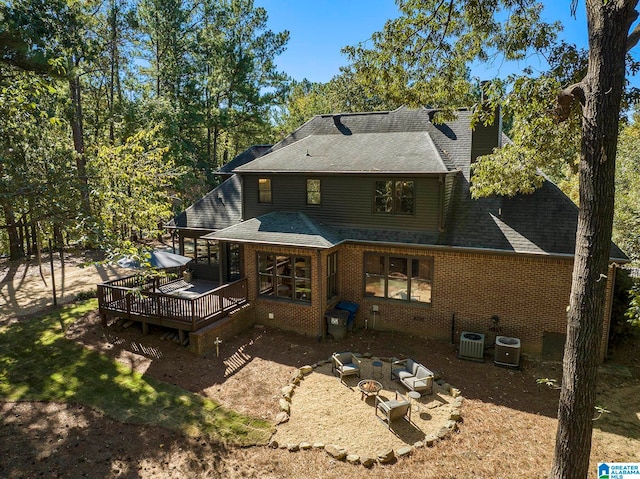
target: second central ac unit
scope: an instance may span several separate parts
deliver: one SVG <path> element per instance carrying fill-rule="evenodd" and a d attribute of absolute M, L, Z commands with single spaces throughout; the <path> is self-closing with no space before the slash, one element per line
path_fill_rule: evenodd
<path fill-rule="evenodd" d="M 480 333 L 466 332 L 461 333 L 458 358 L 478 361 L 484 361 L 484 345 L 485 335 Z"/>
<path fill-rule="evenodd" d="M 495 342 L 495 352 L 494 363 L 498 365 L 514 367 L 518 367 L 519 365 L 521 344 L 520 339 L 516 338 L 501 336 L 497 336 Z"/>

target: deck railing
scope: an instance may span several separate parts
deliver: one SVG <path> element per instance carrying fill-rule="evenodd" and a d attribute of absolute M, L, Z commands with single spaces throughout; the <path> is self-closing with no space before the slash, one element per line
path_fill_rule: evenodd
<path fill-rule="evenodd" d="M 149 276 L 147 275 L 133 275 L 105 282 L 103 284 L 111 286 L 116 286 L 133 289 L 146 290 L 160 287 L 170 283 L 178 281 L 174 275 Z"/>
<path fill-rule="evenodd" d="M 132 320 L 145 321 L 152 324 L 169 325 L 185 330 L 194 331 L 222 317 L 247 302 L 247 282 L 246 278 L 222 286 L 197 296 L 183 297 L 168 293 L 158 292 L 158 287 L 169 286 L 182 280 L 162 278 L 145 279 L 141 277 L 127 277 L 98 285 L 98 298 L 100 311 L 102 315 L 121 316 Z"/>

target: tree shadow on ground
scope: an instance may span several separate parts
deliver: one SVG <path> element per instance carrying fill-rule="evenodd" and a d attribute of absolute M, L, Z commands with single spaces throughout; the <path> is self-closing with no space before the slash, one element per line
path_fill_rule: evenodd
<path fill-rule="evenodd" d="M 200 477 L 220 477 L 221 458 L 226 452 L 225 446 L 198 438 L 188 438 L 176 432 L 159 427 L 132 425 L 109 419 L 91 408 L 70 404 L 28 403 L 0 403 L 0 476 L 5 477 L 36 477 L 40 476 L 66 478 L 93 477 L 116 477 L 129 478 L 152 477 L 171 472 L 173 477 L 192 477 L 195 472 Z"/>
<path fill-rule="evenodd" d="M 144 336 L 137 325 L 126 330 L 113 326 L 101 331 L 97 316 L 91 326 L 83 331 L 81 341 L 109 347 L 110 354 L 117 355 L 124 351 L 137 352 L 136 358 L 144 357 L 146 374 L 216 399 L 237 410 L 268 419 L 274 419 L 281 388 L 288 382 L 291 371 L 304 365 L 312 365 L 329 358 L 333 352 L 350 351 L 386 358 L 395 357 L 411 357 L 438 374 L 448 383 L 461 390 L 463 397 L 532 414 L 553 418 L 557 417 L 558 391 L 535 382 L 542 377 L 562 378 L 561 363 L 539 361 L 525 356 L 518 370 L 496 366 L 488 357 L 484 363 L 458 359 L 456 345 L 397 333 L 360 330 L 339 341 L 330 339 L 322 341 L 292 333 L 264 327 L 252 328 L 220 344 L 220 356 L 216 358 L 215 351 L 204 357 L 195 356 L 182 346 L 159 339 L 166 330 L 152 327 L 151 334 Z M 637 411 L 630 411 L 628 407 L 616 417 L 626 416 L 625 425 L 616 423 L 610 414 L 594 423 L 595 427 L 611 433 L 639 437 Z M 103 340 L 110 335 L 111 344 Z M 406 392 L 399 383 L 398 390 Z"/>
<path fill-rule="evenodd" d="M 0 372 L 3 378 L 0 394 L 5 400 L 20 401 L 34 400 L 77 403 L 98 408 L 108 416 L 127 423 L 154 424 L 177 430 L 186 435 L 200 435 L 224 442 L 253 445 L 266 442 L 270 434 L 269 426 L 264 422 L 221 408 L 218 404 L 149 376 L 144 376 L 101 354 L 66 339 L 60 327 L 70 323 L 70 316 L 81 314 L 95 307 L 95 301 L 53 311 L 44 316 L 16 321 L 0 330 Z"/>
<path fill-rule="evenodd" d="M 340 341 L 331 340 L 321 341 L 295 334 L 269 328 L 252 328 L 221 344 L 219 358 L 213 353 L 200 358 L 174 343 L 159 340 L 165 330 L 153 327 L 150 335 L 143 335 L 137 326 L 124 330 L 117 326 L 111 326 L 101 333 L 98 319 L 94 318 L 92 327 L 86 328 L 78 340 L 88 342 L 114 354 L 114 349 L 131 351 L 136 346 L 162 355 L 161 359 L 147 356 L 146 373 L 182 386 L 194 391 L 223 390 L 223 385 L 235 382 L 250 382 L 257 395 L 263 395 L 273 408 L 273 397 L 288 380 L 293 369 L 327 360 L 335 351 L 351 351 L 386 358 L 412 357 L 440 375 L 446 382 L 462 390 L 464 397 L 555 418 L 557 411 L 557 393 L 537 384 L 534 372 L 525 361 L 522 368 L 517 370 L 497 367 L 491 362 L 478 363 L 458 359 L 455 345 L 394 333 L 371 331 L 359 331 Z M 266 361 L 272 365 L 269 376 L 253 376 L 252 372 L 258 361 Z M 102 336 L 112 338 L 108 345 Z"/>

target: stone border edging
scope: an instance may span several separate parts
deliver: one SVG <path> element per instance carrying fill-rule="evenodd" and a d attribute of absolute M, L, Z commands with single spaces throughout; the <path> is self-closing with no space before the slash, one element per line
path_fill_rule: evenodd
<path fill-rule="evenodd" d="M 292 452 L 314 449 L 324 449 L 328 455 L 335 459 L 355 465 L 361 464 L 368 468 L 377 463 L 382 464 L 388 464 L 399 458 L 410 456 L 416 449 L 423 447 L 433 447 L 437 442 L 445 439 L 453 432 L 458 431 L 458 423 L 462 421 L 462 417 L 460 409 L 464 400 L 460 390 L 447 383 L 436 375 L 435 382 L 442 387 L 455 399 L 452 404 L 454 408 L 445 426 L 440 429 L 436 435 L 427 435 L 424 440 L 400 448 L 395 451 L 391 448 L 378 452 L 376 457 L 362 456 L 355 454 L 349 454 L 348 450 L 341 446 L 332 444 L 302 442 L 298 444 L 280 444 L 272 439 L 267 446 L 276 449 L 286 449 Z M 311 365 L 306 365 L 296 369 L 292 373 L 288 382 L 281 390 L 282 397 L 278 401 L 280 412 L 275 416 L 276 430 L 278 425 L 287 422 L 290 415 L 292 396 L 302 380 L 317 368 L 330 363 L 332 359 L 328 358 Z M 373 357 L 371 353 L 360 354 L 353 352 L 354 356 L 390 363 L 397 358 L 385 358 Z"/>

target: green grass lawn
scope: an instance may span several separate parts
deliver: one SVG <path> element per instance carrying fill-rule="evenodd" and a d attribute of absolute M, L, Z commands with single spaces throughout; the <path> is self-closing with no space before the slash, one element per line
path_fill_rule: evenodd
<path fill-rule="evenodd" d="M 122 422 L 155 425 L 178 431 L 190 436 L 203 436 L 222 443 L 245 446 L 267 443 L 273 428 L 268 422 L 236 413 L 198 395 L 138 373 L 104 355 L 87 349 L 64 337 L 64 329 L 85 314 L 97 308 L 97 300 L 89 301 L 72 305 L 41 316 L 22 320 L 0 327 L 0 401 L 52 401 L 86 405 L 102 412 L 107 416 Z"/>

